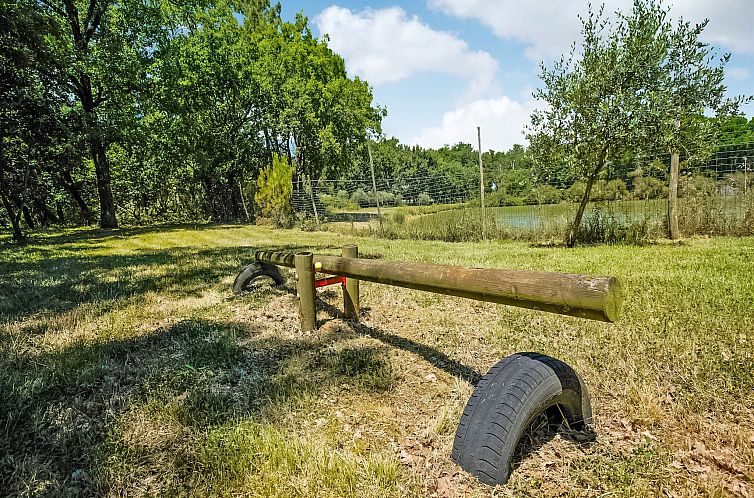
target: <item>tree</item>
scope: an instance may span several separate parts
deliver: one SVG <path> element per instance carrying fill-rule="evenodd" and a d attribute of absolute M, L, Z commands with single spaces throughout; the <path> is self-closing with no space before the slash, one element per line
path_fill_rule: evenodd
<path fill-rule="evenodd" d="M 257 184 L 258 187 L 255 198 L 261 209 L 263 215 L 272 219 L 277 226 L 290 227 L 292 220 L 292 207 L 291 202 L 293 167 L 287 160 L 278 154 L 274 154 L 272 164 L 267 166 L 260 171 Z"/>
<path fill-rule="evenodd" d="M 296 165 L 298 178 L 314 179 L 343 176 L 364 143 L 367 127 L 379 127 L 380 110 L 373 107 L 371 90 L 365 82 L 347 77 L 343 60 L 328 48 L 325 40 L 317 40 L 311 35 L 306 18 L 299 16 L 293 24 L 282 20 L 279 6 L 270 8 L 262 2 L 244 9 L 245 18 L 240 24 L 231 5 L 219 3 L 196 12 L 188 30 L 180 30 L 162 46 L 151 72 L 155 77 L 153 97 L 144 118 L 149 130 L 144 133 L 149 156 L 167 154 L 148 169 L 157 172 L 165 166 L 188 177 L 177 188 L 193 183 L 205 201 L 204 211 L 214 220 L 242 219 L 246 217 L 244 185 L 254 185 L 246 180 L 256 178 L 262 166 L 272 163 L 276 153 Z M 132 171 L 143 162 L 142 139 L 136 136 L 124 161 Z"/>
<path fill-rule="evenodd" d="M 529 137 L 531 148 L 541 167 L 565 167 L 585 182 L 584 194 L 566 238 L 568 247 L 575 245 L 580 224 L 594 184 L 609 164 L 625 163 L 626 159 L 639 154 L 685 150 L 690 157 L 703 155 L 712 137 L 705 129 L 702 114 L 707 108 L 722 114 L 729 111 L 741 100 L 725 100 L 722 79 L 728 56 L 724 56 L 714 65 L 712 59 L 712 49 L 698 40 L 707 22 L 694 26 L 681 20 L 674 26 L 668 19 L 668 10 L 655 0 L 636 0 L 629 14 L 617 13 L 616 21 L 608 21 L 601 8 L 582 19 L 582 43 L 579 51 L 573 48 L 568 58 L 562 57 L 551 70 L 542 65 L 543 89 L 536 90 L 535 97 L 545 102 L 546 108 L 532 114 Z"/>
<path fill-rule="evenodd" d="M 44 46 L 44 34 L 50 28 L 29 1 L 12 2 L 0 0 L 0 202 L 11 224 L 14 241 L 23 239 L 22 218 L 29 229 L 36 226 L 34 214 L 35 209 L 42 213 L 42 223 L 60 219 L 48 206 L 46 201 L 54 187 L 53 178 L 48 174 L 48 165 L 61 160 L 60 141 L 69 138 L 63 126 L 58 89 L 46 70 L 50 61 Z"/>
<path fill-rule="evenodd" d="M 40 5 L 54 29 L 49 31 L 49 41 L 58 75 L 78 101 L 82 123 L 86 131 L 90 158 L 94 165 L 100 209 L 100 227 L 117 228 L 116 210 L 111 185 L 111 169 L 107 152 L 124 120 L 133 119 L 137 113 L 135 95 L 145 78 L 145 68 L 152 55 L 156 38 L 162 31 L 162 17 L 159 3 L 146 0 L 119 2 L 115 0 L 40 0 Z"/>

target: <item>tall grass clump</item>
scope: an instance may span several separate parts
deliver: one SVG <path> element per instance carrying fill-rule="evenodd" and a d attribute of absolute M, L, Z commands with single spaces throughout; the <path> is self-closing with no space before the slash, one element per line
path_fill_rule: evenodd
<path fill-rule="evenodd" d="M 594 211 L 585 216 L 577 234 L 577 240 L 582 243 L 619 243 L 642 244 L 659 237 L 665 232 L 665 223 L 659 223 L 647 216 L 637 220 L 622 219 L 619 215 L 607 208 L 597 206 Z"/>
<path fill-rule="evenodd" d="M 396 485 L 399 471 L 399 464 L 394 456 L 376 452 L 366 457 L 359 457 L 326 448 L 313 437 L 300 437 L 267 424 L 246 421 L 218 427 L 205 436 L 197 455 L 197 481 L 193 487 L 197 490 L 206 490 L 208 494 L 232 494 L 233 490 L 241 489 L 256 490 L 255 496 L 398 496 Z"/>
<path fill-rule="evenodd" d="M 539 219 L 528 226 L 523 227 L 511 225 L 493 209 L 487 209 L 485 213 L 485 223 L 483 228 L 480 208 L 465 207 L 415 216 L 408 216 L 403 212 L 397 212 L 387 219 L 381 232 L 376 233 L 384 237 L 394 239 L 433 240 L 452 242 L 470 242 L 483 240 L 483 233 L 489 239 L 508 239 L 538 242 L 553 240 L 560 240 L 568 230 L 570 218 L 566 216 Z M 632 219 L 624 214 L 603 206 L 596 206 L 585 217 L 578 236 L 581 243 L 643 243 L 664 233 L 663 224 L 648 216 L 638 219 Z M 367 231 L 376 232 L 374 228 L 369 227 Z"/>
<path fill-rule="evenodd" d="M 741 193 L 737 195 L 721 196 L 718 192 L 718 186 L 713 179 L 701 176 L 685 177 L 679 186 L 682 196 L 679 202 L 679 228 L 684 235 L 749 235 L 754 234 L 754 196 L 751 192 Z"/>

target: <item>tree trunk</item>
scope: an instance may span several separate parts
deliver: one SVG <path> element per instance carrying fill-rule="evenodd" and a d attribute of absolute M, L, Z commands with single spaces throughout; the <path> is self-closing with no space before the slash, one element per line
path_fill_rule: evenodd
<path fill-rule="evenodd" d="M 0 199 L 7 213 L 8 217 L 11 222 L 13 234 L 12 235 L 12 240 L 19 241 L 23 239 L 23 234 L 20 225 L 20 213 L 17 214 L 14 209 L 13 204 L 6 194 L 5 188 L 6 184 L 3 167 L 0 164 Z M 2 148 L 2 140 L 0 140 L 0 148 Z"/>
<path fill-rule="evenodd" d="M 315 198 L 314 193 L 314 186 L 310 175 L 308 178 L 309 192 L 316 224 L 318 226 L 320 225 L 317 207 Z"/>
<path fill-rule="evenodd" d="M 567 247 L 572 248 L 576 243 L 578 232 L 585 210 L 585 208 L 589 201 L 591 190 L 601 168 L 598 168 L 587 180 L 587 182 L 584 195 L 580 203 L 573 223 L 570 228 L 565 241 Z"/>
<path fill-rule="evenodd" d="M 245 221 L 248 222 L 250 221 L 250 216 L 246 203 L 241 181 L 239 180 L 238 184 L 241 203 L 245 217 Z"/>
<path fill-rule="evenodd" d="M 674 240 L 680 237 L 678 222 L 678 191 L 679 169 L 679 155 L 676 151 L 671 154 L 670 176 L 668 202 L 668 212 L 669 234 L 670 239 Z"/>
<path fill-rule="evenodd" d="M 80 185 L 74 181 L 69 171 L 63 170 L 61 177 L 63 184 L 79 207 L 85 220 L 86 225 L 90 224 L 92 220 L 92 214 L 87 202 L 83 199 Z"/>
<path fill-rule="evenodd" d="M 100 228 L 117 228 L 118 224 L 116 218 L 114 201 L 111 189 L 110 166 L 108 162 L 104 145 L 96 129 L 91 129 L 90 142 L 92 157 L 94 162 L 97 181 L 98 194 L 100 205 Z"/>
<path fill-rule="evenodd" d="M 101 88 L 95 99 L 90 75 L 83 71 L 73 81 L 73 88 L 81 103 L 84 114 L 84 120 L 88 133 L 90 152 L 95 168 L 100 206 L 100 228 L 117 228 L 117 222 L 114 201 L 111 189 L 110 167 L 106 154 L 106 146 L 101 135 L 101 131 L 96 112 L 97 107 L 104 101 Z M 87 56 L 90 49 L 89 44 L 92 34 L 100 29 L 103 16 L 101 10 L 95 15 L 87 15 L 82 26 L 80 15 L 75 2 L 71 0 L 65 0 L 63 4 L 70 26 L 75 49 L 82 56 Z M 93 7 L 97 4 L 92 0 L 90 4 L 90 12 L 94 13 Z"/>
<path fill-rule="evenodd" d="M 288 163 L 289 165 L 293 164 L 293 160 L 291 148 L 291 134 L 290 132 L 287 136 L 287 144 L 286 149 L 288 159 Z"/>
<path fill-rule="evenodd" d="M 268 163 L 270 165 L 272 165 L 273 161 L 273 157 L 272 144 L 269 131 L 265 128 L 263 132 L 265 139 L 266 148 Z"/>
<path fill-rule="evenodd" d="M 2 200 L 3 207 L 4 207 L 11 222 L 13 232 L 12 239 L 15 241 L 19 241 L 23 239 L 23 234 L 21 230 L 20 223 L 20 216 L 16 214 L 12 204 L 9 200 L 4 193 L 0 193 L 0 196 Z"/>
<path fill-rule="evenodd" d="M 118 228 L 117 224 L 114 201 L 111 189 L 110 167 L 106 152 L 106 147 L 101 136 L 96 111 L 96 105 L 92 89 L 91 81 L 88 75 L 82 74 L 80 78 L 80 97 L 89 136 L 90 154 L 94 164 L 97 183 L 98 196 L 100 205 L 100 228 Z"/>
<path fill-rule="evenodd" d="M 57 217 L 59 221 L 60 224 L 65 224 L 65 216 L 62 202 L 58 201 L 56 201 L 56 205 Z"/>
<path fill-rule="evenodd" d="M 23 214 L 24 219 L 29 229 L 33 230 L 36 228 L 36 224 L 29 210 L 27 205 L 25 203 L 21 203 L 19 207 L 20 210 Z"/>
<path fill-rule="evenodd" d="M 42 226 L 47 226 L 51 223 L 59 223 L 59 219 L 57 215 L 51 210 L 44 200 L 34 197 L 33 202 L 36 207 L 42 214 Z"/>

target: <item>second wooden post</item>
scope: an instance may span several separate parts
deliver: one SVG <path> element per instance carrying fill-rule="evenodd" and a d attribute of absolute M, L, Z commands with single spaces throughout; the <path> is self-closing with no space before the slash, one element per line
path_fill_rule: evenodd
<path fill-rule="evenodd" d="M 346 284 L 343 288 L 344 302 L 344 314 L 346 318 L 351 319 L 358 320 L 360 311 L 359 288 L 359 280 L 354 278 L 346 278 Z M 350 258 L 358 258 L 358 247 L 355 245 L 346 245 L 342 247 L 342 256 Z"/>
<path fill-rule="evenodd" d="M 313 254 L 310 252 L 295 254 L 294 259 L 295 268 L 297 275 L 297 290 L 299 298 L 300 310 L 300 322 L 302 331 L 312 331 L 316 329 L 315 292 L 315 273 L 313 263 Z"/>

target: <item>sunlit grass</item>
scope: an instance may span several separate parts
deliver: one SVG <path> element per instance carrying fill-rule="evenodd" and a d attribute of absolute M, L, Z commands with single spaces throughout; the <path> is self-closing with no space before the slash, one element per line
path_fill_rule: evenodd
<path fill-rule="evenodd" d="M 701 442 L 711 451 L 733 451 L 735 468 L 752 469 L 754 426 L 754 238 L 701 238 L 642 246 L 534 247 L 522 242 L 446 243 L 350 237 L 327 232 L 305 232 L 247 226 L 161 227 L 113 232 L 76 230 L 35 235 L 25 246 L 2 245 L 0 252 L 0 494 L 335 496 L 426 496 L 447 485 L 470 496 L 487 496 L 490 491 L 459 471 L 448 459 L 456 422 L 472 388 L 464 379 L 484 372 L 502 357 L 516 351 L 538 351 L 562 358 L 582 374 L 594 400 L 598 439 L 592 447 L 558 446 L 557 456 L 530 457 L 502 492 L 519 495 L 545 493 L 545 484 L 557 483 L 569 494 L 654 495 L 671 488 L 681 495 L 721 493 L 744 478 L 711 461 L 689 463 L 689 448 Z M 613 325 L 366 283 L 362 284 L 363 324 L 357 328 L 320 311 L 321 330 L 311 335 L 299 332 L 295 299 L 285 289 L 263 289 L 235 298 L 229 291 L 235 273 L 259 248 L 337 253 L 345 243 L 357 243 L 363 256 L 461 265 L 616 275 L 627 290 L 623 318 Z M 320 294 L 331 306 L 342 307 L 338 291 Z"/>

